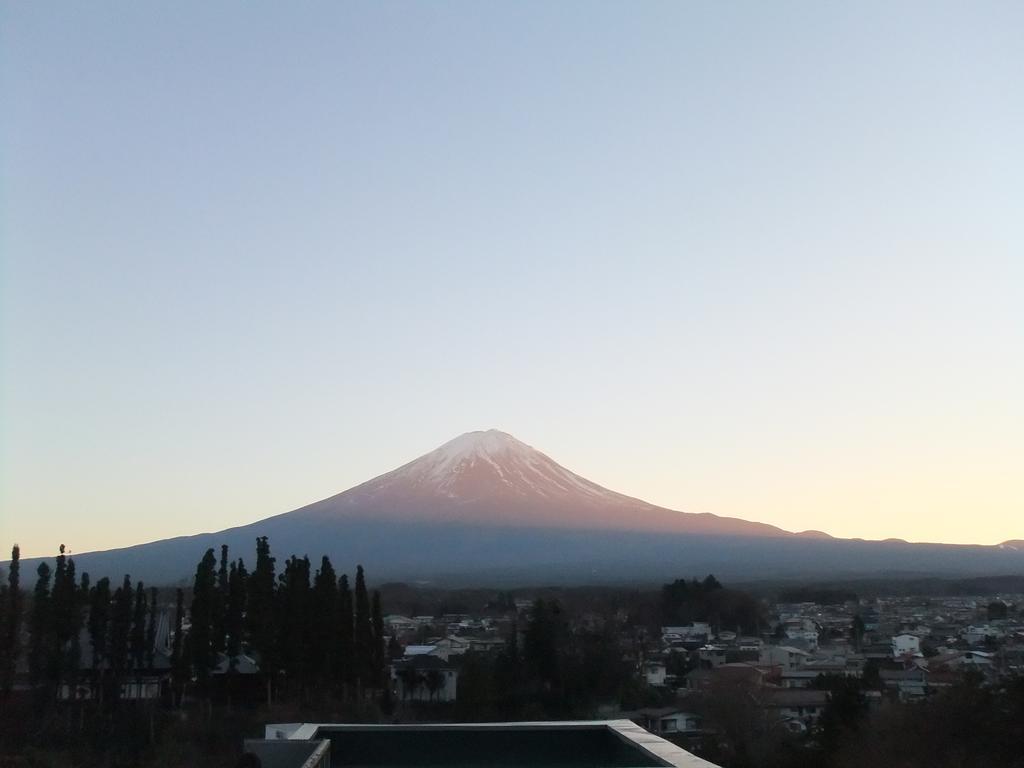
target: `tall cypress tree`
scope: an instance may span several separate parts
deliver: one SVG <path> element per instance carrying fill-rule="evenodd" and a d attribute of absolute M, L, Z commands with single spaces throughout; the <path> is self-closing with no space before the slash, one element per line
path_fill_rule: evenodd
<path fill-rule="evenodd" d="M 75 601 L 74 567 L 72 562 L 69 582 L 69 567 L 65 544 L 61 544 L 53 576 L 50 605 L 52 637 L 48 653 L 47 678 L 55 693 L 59 689 L 65 670 L 65 653 L 70 636 L 71 618 Z"/>
<path fill-rule="evenodd" d="M 230 568 L 228 586 L 228 597 L 225 614 L 226 642 L 226 651 L 231 661 L 231 670 L 237 666 L 237 657 L 241 654 L 244 629 L 244 618 L 246 611 L 248 575 L 243 561 L 240 557 L 237 562 L 231 564 Z"/>
<path fill-rule="evenodd" d="M 226 648 L 226 615 L 229 585 L 229 574 L 228 547 L 225 543 L 221 545 L 220 558 L 217 574 L 217 585 L 214 599 L 211 606 L 211 620 L 212 630 L 211 643 L 214 653 L 224 652 Z"/>
<path fill-rule="evenodd" d="M 66 656 L 67 668 L 67 677 L 72 695 L 77 698 L 79 675 L 81 664 L 81 633 L 84 627 L 89 605 L 90 579 L 88 573 L 83 572 L 78 587 L 73 592 L 70 634 Z M 69 573 L 72 580 L 74 573 L 74 563 L 69 561 Z"/>
<path fill-rule="evenodd" d="M 271 555 L 267 536 L 257 538 L 256 547 L 256 568 L 247 581 L 247 597 L 246 628 L 249 638 L 250 650 L 256 655 L 267 691 L 267 703 L 269 708 L 272 702 L 272 686 L 277 664 L 274 651 L 275 635 L 275 560 Z"/>
<path fill-rule="evenodd" d="M 317 627 L 312 636 L 312 649 L 314 656 L 320 663 L 317 672 L 317 681 L 333 685 L 336 675 L 335 671 L 336 655 L 334 646 L 337 640 L 338 631 L 339 609 L 337 577 L 328 557 L 323 555 L 320 567 L 317 571 L 314 579 L 312 612 Z"/>
<path fill-rule="evenodd" d="M 78 670 L 80 663 L 80 640 L 79 635 L 82 625 L 81 587 L 76 578 L 76 567 L 73 559 L 68 557 L 65 569 L 62 602 L 62 610 L 59 618 L 60 634 L 58 638 L 59 652 L 60 676 L 67 682 L 70 693 L 74 696 L 77 688 Z M 88 578 L 86 574 L 84 583 L 88 584 Z"/>
<path fill-rule="evenodd" d="M 135 672 L 137 686 L 141 687 L 141 676 L 146 656 L 145 644 L 146 630 L 147 606 L 146 593 L 143 582 L 139 581 L 136 586 L 130 638 L 130 653 L 132 666 Z"/>
<path fill-rule="evenodd" d="M 372 648 L 373 644 L 373 635 L 370 611 L 370 603 L 366 587 L 363 567 L 358 564 L 356 574 L 354 596 L 354 647 L 353 651 L 355 672 L 357 687 L 374 684 Z"/>
<path fill-rule="evenodd" d="M 79 590 L 75 575 L 75 564 L 66 554 L 66 547 L 61 544 L 48 600 L 47 634 L 44 640 L 45 670 L 43 674 L 54 695 L 59 691 L 62 683 L 67 682 L 70 691 L 76 687 L 79 648 L 77 636 L 81 625 L 81 616 Z"/>
<path fill-rule="evenodd" d="M 343 692 L 354 680 L 354 610 L 352 593 L 350 588 L 347 574 L 343 574 L 339 579 L 338 598 L 339 609 L 337 638 L 334 644 L 335 650 L 335 682 Z"/>
<path fill-rule="evenodd" d="M 313 623 L 311 611 L 310 563 L 307 557 L 300 559 L 293 555 L 287 562 L 285 572 L 281 575 L 278 593 L 278 635 L 281 665 L 285 671 L 289 686 L 293 689 L 297 686 L 303 695 L 311 679 L 315 662 L 311 657 L 310 642 Z"/>
<path fill-rule="evenodd" d="M 156 587 L 151 587 L 149 594 L 149 611 L 146 632 L 146 667 L 151 670 L 154 666 L 156 646 L 157 620 L 157 601 L 158 591 Z"/>
<path fill-rule="evenodd" d="M 6 698 L 12 689 L 17 659 L 20 655 L 22 606 L 22 597 L 20 585 L 20 547 L 15 544 L 12 549 L 7 581 L 8 581 L 5 599 L 3 636 L 0 640 L 2 644 L 2 653 L 0 653 L 0 694 Z"/>
<path fill-rule="evenodd" d="M 47 563 L 41 562 L 37 569 L 37 579 L 33 594 L 33 602 L 30 618 L 30 640 L 28 657 L 29 677 L 31 685 L 35 687 L 40 685 L 45 681 L 49 660 L 50 648 L 52 644 L 51 593 L 50 586 L 51 572 Z"/>
<path fill-rule="evenodd" d="M 121 586 L 115 590 L 112 601 L 111 616 L 109 624 L 108 653 L 109 668 L 108 689 L 111 695 L 110 699 L 115 700 L 120 696 L 121 686 L 127 673 L 130 660 L 130 637 L 132 625 L 133 601 L 133 592 L 130 576 L 125 575 Z"/>
<path fill-rule="evenodd" d="M 105 577 L 100 579 L 90 591 L 88 626 L 94 673 L 98 690 L 95 694 L 102 699 L 106 674 L 106 670 L 109 665 L 108 654 L 108 640 L 111 604 L 110 581 Z"/>
<path fill-rule="evenodd" d="M 529 677 L 547 689 L 557 688 L 561 681 L 561 661 L 559 650 L 565 629 L 560 605 L 554 600 L 548 602 L 538 598 L 534 604 L 532 616 L 525 632 L 523 655 L 525 670 Z"/>
<path fill-rule="evenodd" d="M 493 684 L 494 690 L 501 692 L 499 707 L 499 715 L 504 719 L 510 720 L 519 719 L 524 677 L 521 658 L 518 646 L 518 629 L 514 625 L 505 646 L 497 655 L 494 662 L 493 677 Z"/>
<path fill-rule="evenodd" d="M 200 691 L 204 694 L 208 693 L 211 672 L 216 663 L 213 646 L 213 634 L 214 604 L 217 599 L 216 576 L 217 563 L 213 549 L 208 549 L 198 566 L 195 574 L 191 610 L 191 627 L 189 638 L 192 665 Z"/>

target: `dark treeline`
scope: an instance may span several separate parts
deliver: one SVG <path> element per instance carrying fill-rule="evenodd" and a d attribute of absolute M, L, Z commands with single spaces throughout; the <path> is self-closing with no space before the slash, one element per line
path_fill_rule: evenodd
<path fill-rule="evenodd" d="M 504 648 L 496 655 L 467 653 L 461 657 L 458 696 L 452 710 L 432 713 L 437 717 L 468 721 L 507 720 L 537 720 L 594 717 L 598 704 L 612 700 L 635 698 L 639 689 L 633 664 L 625 659 L 622 651 L 618 624 L 602 623 L 589 626 L 572 620 L 558 601 L 537 598 L 523 625 L 509 635 Z"/>
<path fill-rule="evenodd" d="M 1024 764 L 1024 678 L 1010 679 L 997 686 L 984 686 L 978 676 L 966 675 L 957 685 L 920 703 L 894 704 L 877 712 L 866 714 L 860 700 L 844 700 L 834 695 L 831 703 L 834 714 L 833 722 L 826 723 L 823 747 L 823 760 L 818 764 L 830 768 L 864 768 L 881 765 L 904 766 L 908 768 L 959 768 L 963 766 L 1001 766 L 1005 768 L 1021 768 Z"/>
<path fill-rule="evenodd" d="M 967 674 L 956 684 L 920 702 L 886 701 L 877 707 L 868 706 L 867 693 L 878 688 L 877 680 L 821 675 L 815 687 L 829 691 L 830 697 L 818 728 L 809 734 L 795 735 L 767 724 L 752 706 L 752 698 L 742 687 L 716 691 L 700 711 L 714 736 L 705 740 L 702 756 L 723 768 L 877 768 L 884 765 L 905 768 L 964 768 L 976 766 L 1024 768 L 1024 679 L 1017 677 L 996 686 L 985 686 L 978 676 Z"/>
<path fill-rule="evenodd" d="M 626 710 L 670 703 L 671 693 L 643 685 L 638 673 L 643 664 L 647 638 L 658 635 L 660 626 L 701 621 L 723 628 L 735 628 L 752 632 L 765 623 L 763 606 L 746 594 L 724 587 L 712 574 L 701 580 L 678 580 L 662 586 L 659 591 L 593 587 L 540 590 L 524 623 L 511 634 L 503 651 L 493 656 L 466 653 L 461 660 L 458 696 L 452 715 L 457 720 L 491 720 L 592 718 L 607 706 Z M 511 593 L 499 593 L 484 605 L 497 612 L 514 606 Z M 451 596 L 439 605 L 448 606 L 459 604 L 460 598 Z M 684 673 L 691 668 L 683 662 L 673 673 Z"/>
<path fill-rule="evenodd" d="M 840 579 L 810 583 L 766 580 L 732 585 L 745 592 L 777 602 L 818 602 L 824 604 L 882 597 L 977 597 L 995 594 L 1018 594 L 1024 592 L 1024 575 L 1012 575 L 953 578 L 929 577 L 910 577 L 903 573 L 885 577 Z"/>
<path fill-rule="evenodd" d="M 315 568 L 307 557 L 292 556 L 278 566 L 266 537 L 258 538 L 251 572 L 241 557 L 231 559 L 227 546 L 206 551 L 197 566 L 191 589 L 157 590 L 125 575 L 115 584 L 107 576 L 92 582 L 88 574 L 77 575 L 74 560 L 62 545 L 53 565 L 40 563 L 32 590 L 22 589 L 18 547 L 14 548 L 0 598 L 0 708 L 6 716 L 0 726 L 0 747 L 20 751 L 36 744 L 101 745 L 108 751 L 126 747 L 125 765 L 137 760 L 139 750 L 156 741 L 161 722 L 174 723 L 173 710 L 205 711 L 208 721 L 214 704 L 230 707 L 317 706 L 359 718 L 361 709 L 388 709 L 390 687 L 385 679 L 386 657 L 380 595 L 368 591 L 363 567 L 358 565 L 352 582 L 324 556 Z"/>
<path fill-rule="evenodd" d="M 222 546 L 218 558 L 211 548 L 198 565 L 193 584 L 189 614 L 191 625 L 182 645 L 171 650 L 172 665 L 190 670 L 198 695 L 210 695 L 214 670 L 225 672 L 227 695 L 232 693 L 230 682 L 244 654 L 257 663 L 268 706 L 277 698 L 307 700 L 331 697 L 350 699 L 384 687 L 384 640 L 379 594 L 369 595 L 362 566 L 357 566 L 353 585 L 346 574 L 337 575 L 328 557 L 324 556 L 315 571 L 308 557 L 290 556 L 279 573 L 266 536 L 257 540 L 255 566 L 250 574 L 242 558 L 230 560 L 227 546 Z M 173 693 L 178 699 L 186 693 L 187 680 L 180 674 Z M 178 589 L 175 627 L 182 621 L 183 590 Z"/>
<path fill-rule="evenodd" d="M 714 577 L 674 581 L 657 588 L 552 587 L 503 591 L 386 584 L 370 593 L 361 567 L 351 581 L 323 557 L 317 565 L 304 556 L 278 562 L 262 537 L 250 565 L 223 547 L 203 553 L 190 587 L 156 590 L 129 578 L 90 580 L 64 552 L 38 569 L 33 583 L 25 585 L 16 547 L 0 588 L 0 761 L 14 755 L 15 765 L 196 766 L 230 765 L 237 758 L 243 737 L 261 735 L 264 722 L 429 720 L 450 721 L 585 719 L 646 707 L 681 706 L 703 718 L 702 755 L 725 768 L 855 768 L 894 764 L 912 768 L 976 765 L 1024 766 L 1024 687 L 1019 680 L 989 688 L 969 678 L 921 703 L 877 702 L 883 687 L 875 667 L 860 679 L 821 676 L 816 684 L 831 694 L 818 729 L 795 735 L 770 724 L 756 706 L 757 691 L 733 684 L 681 702 L 673 691 L 644 684 L 642 671 L 650 638 L 662 626 L 704 621 L 716 628 L 763 635 L 769 628 L 765 605 L 746 592 L 724 586 Z M 386 646 L 382 602 L 400 614 L 438 617 L 429 634 L 461 614 L 492 617 L 501 628 L 502 648 L 452 657 L 459 684 L 454 702 L 415 701 L 405 695 L 418 682 L 402 676 L 422 675 L 426 691 L 440 688 L 435 672 L 398 665 L 402 694 L 394 701 L 385 666 L 403 652 L 393 636 Z M 671 654 L 669 673 L 681 677 L 696 667 L 693 655 Z M 135 699 L 145 679 L 164 680 L 159 697 Z"/>
<path fill-rule="evenodd" d="M 380 593 L 390 612 L 408 616 L 442 616 L 446 614 L 460 614 L 501 615 L 515 609 L 515 599 L 527 600 L 531 603 L 538 598 L 557 601 L 569 613 L 592 611 L 606 613 L 624 609 L 632 611 L 642 604 L 644 610 L 650 612 L 651 621 L 656 621 L 657 602 L 650 602 L 656 591 L 656 585 L 642 588 L 631 586 L 568 586 L 522 587 L 496 591 L 492 588 L 478 587 L 448 587 L 422 583 L 389 582 L 379 585 Z"/>
<path fill-rule="evenodd" d="M 753 632 L 766 621 L 764 606 L 745 591 L 724 587 L 712 574 L 703 579 L 677 580 L 669 584 L 643 586 L 559 586 L 515 588 L 497 592 L 487 588 L 449 588 L 393 582 L 382 584 L 379 589 L 383 598 L 393 612 L 408 616 L 423 615 L 439 617 L 448 614 L 500 615 L 515 608 L 515 599 L 543 600 L 557 603 L 569 615 L 591 612 L 603 615 L 625 612 L 631 625 L 642 626 L 652 631 L 661 626 L 708 620 L 715 628 L 734 629 L 739 625 L 744 631 Z"/>
<path fill-rule="evenodd" d="M 336 696 L 346 698 L 384 687 L 384 642 L 379 595 L 369 596 L 362 567 L 358 565 L 352 588 L 346 573 L 338 576 L 326 555 L 314 572 L 308 557 L 290 556 L 279 573 L 266 536 L 256 541 L 255 566 L 251 575 L 242 558 L 230 560 L 228 546 L 207 550 L 197 567 L 187 608 L 184 589 L 177 589 L 168 660 L 173 671 L 172 702 L 178 705 L 186 694 L 205 698 L 213 695 L 213 677 L 219 674 L 229 680 L 247 656 L 258 666 L 268 704 L 278 697 Z M 106 576 L 92 585 L 88 573 L 76 578 L 75 564 L 62 545 L 53 569 L 45 562 L 39 565 L 27 615 L 27 649 L 28 679 L 38 702 L 83 698 L 111 704 L 121 697 L 125 683 L 156 663 L 159 592 L 126 575 L 115 588 Z M 19 652 L 22 616 L 18 551 L 15 547 L 1 614 L 4 692 L 9 692 Z M 89 671 L 88 684 L 83 688 L 83 659 Z"/>
<path fill-rule="evenodd" d="M 756 634 L 765 626 L 762 606 L 746 592 L 726 588 L 712 575 L 708 575 L 703 581 L 679 579 L 661 588 L 661 625 L 682 625 L 697 621 L 708 622 L 714 630 L 726 629 Z"/>

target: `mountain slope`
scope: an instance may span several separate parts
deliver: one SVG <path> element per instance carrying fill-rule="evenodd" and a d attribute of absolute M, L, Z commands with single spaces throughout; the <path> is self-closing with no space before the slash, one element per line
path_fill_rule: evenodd
<path fill-rule="evenodd" d="M 816 530 L 793 534 L 769 525 L 712 515 L 677 512 L 608 490 L 562 467 L 547 456 L 503 432 L 470 432 L 407 464 L 332 497 L 245 526 L 148 543 L 122 549 L 74 555 L 79 571 L 119 579 L 125 572 L 148 583 L 168 583 L 188 579 L 205 550 L 227 544 L 233 555 L 251 559 L 257 536 L 268 536 L 275 557 L 328 555 L 339 570 L 351 570 L 357 562 L 366 566 L 374 579 L 444 579 L 452 583 L 597 583 L 654 581 L 713 573 L 728 579 L 877 576 L 882 573 L 920 576 L 1013 574 L 1024 572 L 1024 546 L 1014 540 L 997 547 L 919 544 L 834 539 Z M 38 560 L 23 560 L 24 572 L 32 572 Z"/>

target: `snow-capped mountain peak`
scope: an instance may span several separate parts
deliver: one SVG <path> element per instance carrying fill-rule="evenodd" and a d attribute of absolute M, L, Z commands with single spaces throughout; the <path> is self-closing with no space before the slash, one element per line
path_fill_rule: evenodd
<path fill-rule="evenodd" d="M 296 515 L 410 523 L 445 523 L 491 526 L 498 525 L 534 528 L 611 529 L 775 536 L 788 534 L 774 526 L 705 514 L 689 514 L 666 509 L 610 490 L 568 470 L 543 453 L 499 429 L 464 433 L 417 459 L 344 492 L 296 511 Z"/>
<path fill-rule="evenodd" d="M 539 452 L 507 433 L 494 429 L 483 431 L 474 431 L 465 433 L 453 439 L 426 455 L 406 466 L 406 468 L 429 469 L 429 479 L 442 485 L 451 481 L 461 468 L 467 465 L 472 466 L 478 461 L 485 462 L 501 473 L 501 463 L 512 461 L 530 461 L 532 455 Z"/>
<path fill-rule="evenodd" d="M 548 499 L 582 495 L 593 499 L 620 500 L 624 497 L 588 481 L 567 470 L 539 451 L 500 430 L 491 429 L 462 434 L 427 454 L 367 484 L 380 489 L 404 489 L 405 493 L 423 496 L 438 496 L 457 501 L 474 501 L 486 496 L 511 496 Z"/>

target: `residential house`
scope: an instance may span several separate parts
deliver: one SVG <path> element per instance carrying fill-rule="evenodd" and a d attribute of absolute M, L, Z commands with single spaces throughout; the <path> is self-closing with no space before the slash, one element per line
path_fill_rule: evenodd
<path fill-rule="evenodd" d="M 419 625 L 417 621 L 407 617 L 399 615 L 388 615 L 383 618 L 383 623 L 389 634 L 398 637 L 414 632 Z"/>
<path fill-rule="evenodd" d="M 667 670 L 665 662 L 654 660 L 643 662 L 642 670 L 643 676 L 647 684 L 651 686 L 662 686 L 666 685 Z"/>
<path fill-rule="evenodd" d="M 972 646 L 984 645 L 988 641 L 997 639 L 1000 635 L 1000 631 L 991 625 L 970 625 L 962 634 L 963 640 Z"/>
<path fill-rule="evenodd" d="M 442 659 L 447 660 L 454 656 L 459 656 L 464 654 L 471 649 L 471 641 L 467 638 L 456 636 L 448 636 L 436 643 L 432 654 L 437 656 Z M 406 655 L 416 655 L 407 653 Z"/>
<path fill-rule="evenodd" d="M 722 645 L 709 645 L 701 646 L 698 652 L 700 666 L 706 668 L 713 668 L 726 663 L 729 650 L 728 646 Z"/>
<path fill-rule="evenodd" d="M 495 653 L 499 652 L 505 648 L 506 642 L 503 638 L 497 637 L 476 637 L 468 639 L 469 645 L 469 650 L 475 653 Z"/>
<path fill-rule="evenodd" d="M 404 648 L 404 657 L 423 656 L 434 656 L 447 661 L 447 654 L 445 649 L 439 649 L 438 644 L 424 644 L 420 645 L 409 645 Z"/>
<path fill-rule="evenodd" d="M 891 637 L 892 657 L 911 656 L 920 655 L 920 636 L 916 634 L 904 633 Z"/>
<path fill-rule="evenodd" d="M 810 654 L 806 651 L 790 646 L 781 645 L 779 646 L 766 646 L 760 649 L 759 658 L 759 664 L 766 666 L 780 666 L 784 672 L 802 667 Z"/>
<path fill-rule="evenodd" d="M 819 635 L 816 630 L 812 630 L 793 628 L 786 628 L 785 635 L 790 645 L 795 645 L 798 643 L 803 647 L 811 651 L 817 650 L 819 642 Z"/>
<path fill-rule="evenodd" d="M 690 625 L 678 626 L 669 626 L 661 627 L 663 645 L 667 647 L 685 648 L 690 650 L 694 650 L 705 644 L 711 636 L 711 629 L 709 624 L 705 622 L 696 622 Z"/>
<path fill-rule="evenodd" d="M 456 700 L 458 672 L 439 657 L 426 654 L 421 654 L 395 662 L 392 666 L 392 678 L 398 698 L 403 701 L 432 702 L 450 702 Z"/>
<path fill-rule="evenodd" d="M 669 706 L 669 707 L 641 709 L 628 715 L 629 718 L 645 729 L 657 735 L 668 735 L 688 733 L 701 730 L 701 718 L 697 715 Z"/>
<path fill-rule="evenodd" d="M 892 669 L 884 668 L 879 671 L 880 678 L 888 690 L 895 692 L 901 701 L 908 701 L 923 698 L 928 692 L 928 670 L 915 665 L 901 669 Z"/>

